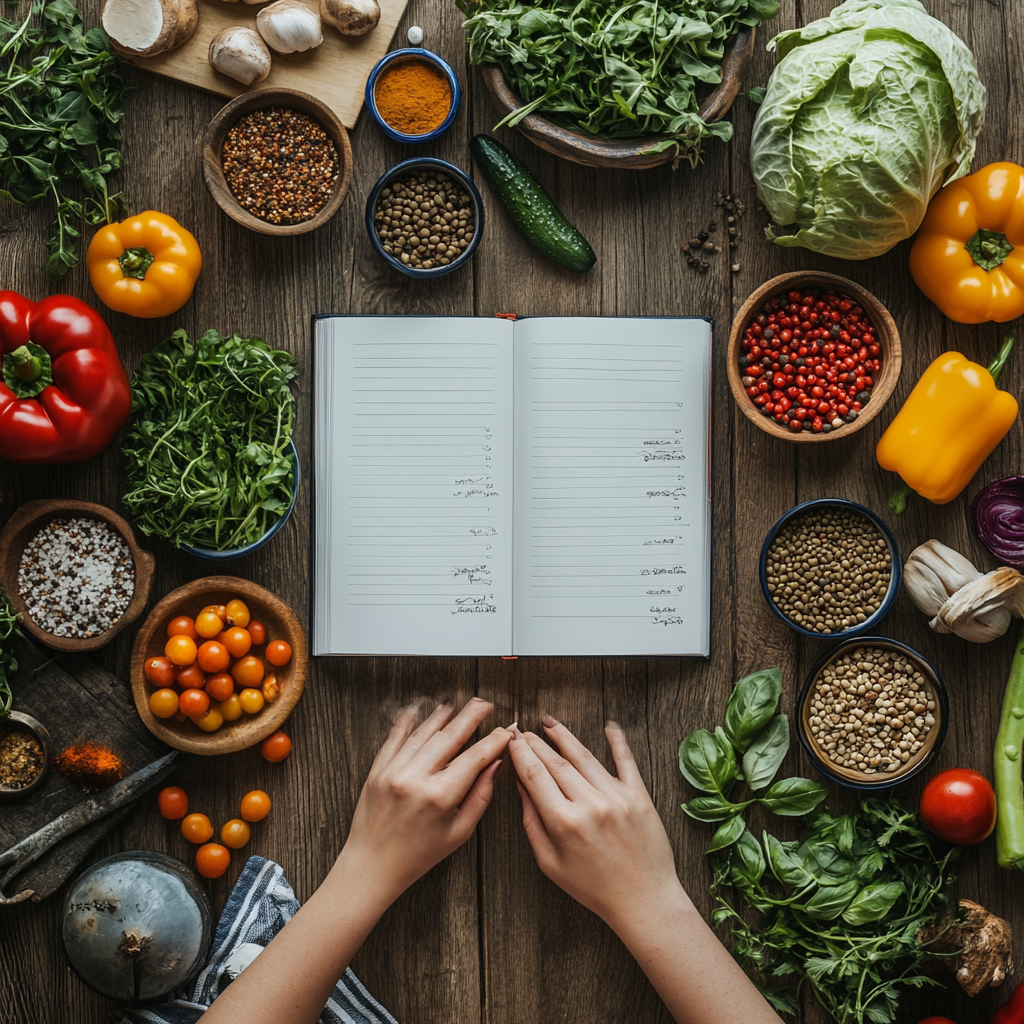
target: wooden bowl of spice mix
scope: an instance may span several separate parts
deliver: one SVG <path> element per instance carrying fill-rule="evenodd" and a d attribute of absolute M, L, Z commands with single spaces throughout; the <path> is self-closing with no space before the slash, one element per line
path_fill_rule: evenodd
<path fill-rule="evenodd" d="M 811 670 L 800 693 L 798 726 L 801 743 L 819 772 L 839 784 L 859 790 L 881 790 L 903 783 L 922 772 L 940 750 L 948 729 L 949 705 L 945 684 L 936 670 L 923 656 L 902 643 L 883 637 L 861 637 L 843 642 L 822 658 Z"/>
<path fill-rule="evenodd" d="M 39 787 L 46 777 L 51 761 L 51 745 L 49 733 L 40 722 L 28 714 L 12 711 L 0 720 L 0 801 L 25 796 Z"/>
<path fill-rule="evenodd" d="M 419 47 L 390 52 L 376 64 L 368 78 L 365 94 L 366 104 L 381 131 L 393 140 L 410 144 L 419 144 L 434 140 L 446 132 L 455 119 L 461 106 L 462 92 L 453 68 L 437 54 Z"/>
<path fill-rule="evenodd" d="M 203 165 L 205 182 L 215 202 L 231 219 L 260 234 L 285 236 L 302 234 L 320 228 L 334 216 L 349 192 L 354 169 L 348 133 L 336 114 L 320 99 L 295 89 L 261 89 L 235 97 L 214 116 L 206 131 L 203 143 Z"/>
<path fill-rule="evenodd" d="M 138 547 L 131 527 L 121 516 L 99 504 L 70 500 L 43 500 L 24 504 L 12 516 L 0 535 L 0 584 L 15 611 L 21 614 L 23 628 L 41 643 L 63 652 L 81 652 L 99 649 L 140 616 L 148 600 L 155 567 L 155 557 Z"/>

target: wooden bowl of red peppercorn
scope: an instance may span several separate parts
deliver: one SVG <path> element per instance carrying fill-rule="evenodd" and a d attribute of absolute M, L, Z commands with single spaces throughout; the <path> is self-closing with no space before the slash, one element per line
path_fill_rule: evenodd
<path fill-rule="evenodd" d="M 816 443 L 844 438 L 862 429 L 881 412 L 898 382 L 903 360 L 898 330 L 888 310 L 871 292 L 849 279 L 815 270 L 784 273 L 766 282 L 748 297 L 734 320 L 728 345 L 727 370 L 731 391 L 742 413 L 762 430 L 781 440 L 799 443 Z"/>

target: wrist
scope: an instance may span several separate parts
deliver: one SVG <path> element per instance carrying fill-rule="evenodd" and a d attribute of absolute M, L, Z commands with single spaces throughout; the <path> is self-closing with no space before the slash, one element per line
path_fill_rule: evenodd
<path fill-rule="evenodd" d="M 327 882 L 343 891 L 346 902 L 357 906 L 360 916 L 372 919 L 371 928 L 408 886 L 395 880 L 387 870 L 380 857 L 370 856 L 357 845 L 348 840 L 339 854 L 328 876 Z"/>
<path fill-rule="evenodd" d="M 634 947 L 691 913 L 696 913 L 696 909 L 677 878 L 673 877 L 661 883 L 633 893 L 618 906 L 601 916 L 629 949 L 634 952 Z"/>

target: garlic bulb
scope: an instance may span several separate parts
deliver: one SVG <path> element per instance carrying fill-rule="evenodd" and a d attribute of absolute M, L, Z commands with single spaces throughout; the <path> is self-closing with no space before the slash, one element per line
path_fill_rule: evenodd
<path fill-rule="evenodd" d="M 257 30 L 269 47 L 280 53 L 302 52 L 319 46 L 323 41 L 320 15 L 308 7 L 300 0 L 278 0 L 260 11 L 256 18 Z"/>
<path fill-rule="evenodd" d="M 920 610 L 932 616 L 930 627 L 939 633 L 954 633 L 971 642 L 987 642 L 1003 635 L 1009 626 L 1012 616 L 1024 617 L 1024 575 L 1009 567 L 1002 567 L 984 575 L 963 555 L 935 540 L 929 540 L 911 553 L 904 567 L 904 581 L 911 598 Z"/>
<path fill-rule="evenodd" d="M 263 40 L 254 29 L 239 25 L 233 25 L 224 29 L 211 40 L 209 51 L 209 62 L 218 71 L 246 85 L 266 79 L 270 72 L 272 61 L 270 52 Z"/>

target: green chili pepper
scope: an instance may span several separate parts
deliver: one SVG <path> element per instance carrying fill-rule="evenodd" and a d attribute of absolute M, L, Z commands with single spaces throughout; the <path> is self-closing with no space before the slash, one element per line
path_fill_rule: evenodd
<path fill-rule="evenodd" d="M 1022 748 L 1024 744 L 1024 630 L 1016 646 L 1005 693 L 1000 726 L 996 739 L 994 755 L 994 773 L 997 802 L 997 821 L 996 830 L 998 863 L 1003 868 L 1024 870 L 1024 781 L 1022 777 Z"/>

